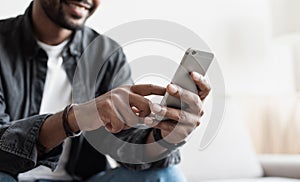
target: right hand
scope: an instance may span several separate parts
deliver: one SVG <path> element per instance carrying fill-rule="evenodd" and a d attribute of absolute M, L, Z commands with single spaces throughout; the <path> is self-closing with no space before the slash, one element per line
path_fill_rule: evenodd
<path fill-rule="evenodd" d="M 164 87 L 157 86 L 149 84 L 144 85 L 123 86 L 113 90 L 90 101 L 85 103 L 73 106 L 73 111 L 75 115 L 75 119 L 78 126 L 80 130 L 85 131 L 89 131 L 97 129 L 103 126 L 109 131 L 113 133 L 116 133 L 134 126 L 139 123 L 144 123 L 140 120 L 147 116 L 151 113 L 150 106 L 150 101 L 143 97 L 151 94 L 160 95 L 166 92 Z"/>

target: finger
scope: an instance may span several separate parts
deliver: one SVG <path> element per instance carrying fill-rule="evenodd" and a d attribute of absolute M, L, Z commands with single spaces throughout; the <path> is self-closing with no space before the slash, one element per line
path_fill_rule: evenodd
<path fill-rule="evenodd" d="M 144 120 L 144 124 L 145 124 L 150 127 L 153 127 L 157 124 L 159 123 L 156 121 L 151 117 L 145 117 Z"/>
<path fill-rule="evenodd" d="M 149 84 L 145 84 L 143 85 L 132 85 L 130 89 L 133 94 L 130 94 L 130 101 L 129 101 L 131 106 L 135 106 L 139 111 L 139 115 L 140 117 L 144 117 L 150 114 L 150 110 L 149 105 L 151 102 L 147 99 L 141 96 L 154 95 L 164 95 L 166 91 L 167 90 L 163 87 L 162 87 L 155 85 Z"/>
<path fill-rule="evenodd" d="M 125 122 L 124 118 L 127 118 L 131 120 L 131 121 L 136 120 L 138 121 L 137 116 L 133 113 L 131 109 L 126 103 L 119 99 L 116 99 L 119 97 L 114 97 L 114 100 L 111 102 L 106 103 L 108 104 L 106 111 L 104 112 L 100 115 L 104 123 L 105 128 L 110 132 L 113 133 L 117 133 L 123 130 L 125 126 Z"/>
<path fill-rule="evenodd" d="M 191 109 L 195 111 L 201 110 L 202 108 L 202 103 L 199 96 L 198 95 L 187 90 L 183 89 L 182 88 L 178 86 L 173 84 L 169 84 L 167 87 L 167 91 L 170 95 L 175 97 L 179 99 L 183 102 L 187 104 L 189 107 Z"/>
<path fill-rule="evenodd" d="M 201 113 L 199 112 L 198 116 L 196 116 L 193 114 L 189 113 L 185 111 L 179 110 L 174 108 L 164 107 L 157 104 L 152 104 L 151 107 L 152 112 L 153 112 L 159 116 L 173 120 L 185 125 L 188 125 L 195 126 L 200 124 L 200 117 Z"/>
<path fill-rule="evenodd" d="M 140 119 L 139 116 L 138 116 L 133 112 L 132 108 L 131 108 L 121 100 L 117 103 L 118 105 L 118 112 L 120 116 L 122 121 L 124 121 L 126 125 L 131 126 L 131 127 L 137 124 L 138 123 L 140 123 Z"/>
<path fill-rule="evenodd" d="M 138 116 L 139 116 L 139 111 L 140 113 L 139 109 L 134 106 L 131 108 L 134 113 Z"/>
<path fill-rule="evenodd" d="M 166 120 L 160 121 L 154 120 L 154 119 L 150 117 L 146 117 L 144 120 L 144 122 L 147 126 L 152 128 L 156 128 L 170 132 L 174 130 L 177 124 L 179 124 L 179 123 L 173 120 Z"/>
<path fill-rule="evenodd" d="M 178 143 L 186 139 L 187 136 L 190 135 L 195 128 L 196 127 L 186 127 L 186 126 L 179 123 L 176 125 L 167 121 L 163 121 L 165 122 L 161 122 L 153 128 L 157 128 L 161 130 L 162 136 L 164 139 L 170 143 Z"/>
<path fill-rule="evenodd" d="M 99 115 L 100 118 L 103 124 L 103 126 L 106 126 L 109 122 L 110 124 L 110 119 L 109 119 L 111 114 L 113 114 L 113 110 L 110 108 L 112 108 L 111 104 L 108 104 L 109 106 L 105 108 L 108 108 L 108 110 L 109 111 L 105 112 L 102 110 L 98 109 Z"/>
<path fill-rule="evenodd" d="M 194 81 L 195 82 L 197 86 L 200 91 L 210 91 L 211 89 L 209 84 L 206 78 L 200 74 L 196 72 L 191 72 L 191 76 Z"/>
<path fill-rule="evenodd" d="M 198 94 L 202 102 L 203 100 L 204 102 L 205 98 L 209 95 L 209 92 L 199 91 Z"/>
<path fill-rule="evenodd" d="M 117 133 L 123 130 L 123 129 L 125 125 L 124 121 L 120 120 L 120 117 L 115 114 L 113 114 L 112 116 L 111 114 L 110 123 L 106 125 L 107 129 L 108 129 L 113 133 Z"/>
<path fill-rule="evenodd" d="M 154 126 L 152 127 L 154 128 L 158 128 L 158 129 L 166 131 L 167 133 L 171 133 L 173 130 L 174 132 L 174 130 L 178 124 L 177 122 L 174 122 L 167 120 L 159 122 Z"/>
<path fill-rule="evenodd" d="M 132 127 L 125 124 L 124 128 L 123 129 L 123 130 L 127 130 L 131 128 L 132 128 Z"/>
<path fill-rule="evenodd" d="M 197 86 L 199 93 L 200 98 L 201 96 L 201 100 L 204 100 L 207 95 L 208 95 L 211 90 L 211 88 L 207 80 L 200 74 L 196 72 L 191 72 L 191 76 Z"/>
<path fill-rule="evenodd" d="M 151 103 L 151 101 L 147 99 L 142 96 L 138 95 L 139 94 L 130 93 L 129 98 L 129 103 L 131 107 L 135 107 L 139 111 L 139 115 L 140 117 L 144 117 L 150 114 L 151 112 L 149 104 Z"/>
<path fill-rule="evenodd" d="M 142 96 L 155 95 L 159 95 L 163 96 L 165 94 L 166 90 L 165 88 L 160 86 L 149 84 L 142 84 L 140 85 L 135 85 L 131 86 L 130 90 L 134 93 L 135 93 Z"/>

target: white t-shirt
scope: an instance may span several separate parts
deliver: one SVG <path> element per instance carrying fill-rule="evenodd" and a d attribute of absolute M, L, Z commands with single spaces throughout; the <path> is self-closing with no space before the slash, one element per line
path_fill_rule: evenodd
<path fill-rule="evenodd" d="M 56 46 L 51 46 L 38 41 L 38 45 L 44 50 L 45 50 L 48 56 L 48 60 L 47 65 L 48 66 L 47 73 L 41 105 L 40 110 L 40 114 L 55 113 L 61 111 L 68 105 L 71 103 L 71 94 L 72 88 L 62 64 L 63 63 L 62 54 L 61 56 L 63 50 L 69 41 L 67 40 Z M 72 179 L 67 173 L 64 168 L 65 165 L 68 159 L 68 155 L 70 150 L 70 139 L 65 139 L 64 144 L 63 151 L 58 163 L 58 165 L 54 172 L 51 171 L 51 169 L 45 166 L 39 166 L 25 173 L 19 174 L 18 178 L 20 182 L 24 181 L 28 182 L 38 179 L 67 180 L 71 180 Z"/>

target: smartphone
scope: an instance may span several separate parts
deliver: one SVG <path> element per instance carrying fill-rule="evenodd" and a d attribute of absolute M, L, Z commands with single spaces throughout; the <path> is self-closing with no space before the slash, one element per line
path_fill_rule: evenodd
<path fill-rule="evenodd" d="M 181 87 L 182 88 L 190 91 L 197 94 L 198 92 L 197 88 L 195 84 L 190 75 L 191 72 L 197 72 L 204 76 L 206 73 L 210 65 L 214 58 L 214 56 L 212 53 L 189 48 L 185 53 L 181 61 L 179 66 L 176 71 L 171 81 L 171 83 L 172 83 Z M 183 109 L 187 107 L 187 105 L 179 99 L 176 98 L 166 93 L 163 98 L 161 102 L 161 105 L 181 109 Z M 164 118 L 157 116 L 156 117 L 157 120 L 161 120 Z"/>

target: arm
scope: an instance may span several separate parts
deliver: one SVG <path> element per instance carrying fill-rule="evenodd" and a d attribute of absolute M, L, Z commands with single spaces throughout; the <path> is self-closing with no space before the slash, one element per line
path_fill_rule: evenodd
<path fill-rule="evenodd" d="M 120 163 L 124 166 L 135 169 L 144 169 L 162 167 L 166 167 L 170 165 L 179 163 L 180 159 L 178 150 L 169 151 L 153 142 L 154 140 L 151 127 L 150 129 L 144 129 L 132 128 L 129 130 L 124 130 L 114 135 L 126 142 L 118 142 L 114 143 L 113 140 L 105 135 L 96 138 L 102 138 L 106 142 L 107 153 L 117 160 L 121 161 Z M 181 110 L 172 110 L 173 115 L 169 116 L 171 120 L 168 122 L 162 122 L 155 127 L 162 129 L 163 135 L 167 136 L 172 130 L 177 123 L 172 121 L 180 121 L 180 125 L 174 133 L 181 135 L 181 141 L 195 129 L 199 124 L 200 117 L 202 116 L 202 102 L 208 94 L 210 90 L 208 83 L 198 74 L 192 74 L 192 77 L 199 90 L 199 95 L 193 94 L 180 88 L 174 92 L 170 88 L 166 90 L 172 95 L 178 97 L 183 96 L 184 101 L 187 102 L 190 107 L 184 113 L 189 117 L 183 118 L 179 118 L 174 115 L 179 114 Z M 163 95 L 167 91 L 163 88 L 149 85 L 145 87 L 137 90 L 130 90 L 143 96 L 150 94 Z M 117 66 L 114 72 L 120 75 L 125 75 L 128 77 L 122 77 L 118 81 L 121 83 L 130 80 L 129 68 L 125 60 L 125 56 L 121 56 L 121 62 L 119 57 L 118 61 L 124 65 L 120 67 Z M 152 144 L 150 145 L 142 145 L 145 147 L 137 147 L 131 144 Z M 169 136 L 171 142 L 177 143 L 178 141 L 178 137 L 175 141 Z M 134 127 L 134 122 L 129 125 Z M 140 112 L 138 116 L 143 117 Z M 130 162 L 134 162 L 134 164 L 129 164 Z M 122 51 L 119 55 L 123 55 Z M 160 112 L 157 114 L 165 114 Z M 138 87 L 131 87 L 135 89 Z M 127 112 L 132 112 L 131 110 Z M 127 120 L 126 122 L 131 122 Z"/>
<path fill-rule="evenodd" d="M 130 161 L 135 160 L 135 156 L 142 156 L 145 152 L 140 150 L 138 151 L 129 144 L 145 144 L 152 129 L 141 129 L 133 128 L 129 129 L 126 127 L 124 131 L 118 132 L 114 131 L 114 135 L 103 128 L 94 131 L 86 132 L 85 135 L 89 142 L 92 137 L 96 138 L 95 145 L 102 145 L 96 149 L 103 154 L 108 154 L 122 164 L 135 169 L 146 169 L 152 167 L 165 167 L 171 164 L 179 163 L 179 156 L 176 152 L 176 159 L 174 159 L 174 155 L 167 158 L 166 162 L 159 162 L 156 164 L 146 164 L 144 161 L 142 165 L 137 164 L 127 165 L 125 161 Z M 118 48 L 113 55 L 108 58 L 102 66 L 100 71 L 96 81 L 96 96 L 101 97 L 106 95 L 109 99 L 108 92 L 123 85 L 132 84 L 130 67 L 126 60 L 126 58 L 121 48 Z M 126 122 L 129 126 L 133 126 L 138 121 L 132 111 L 128 103 L 128 92 L 126 96 L 120 99 L 116 98 L 112 100 L 113 106 L 118 107 L 118 111 L 125 114 L 126 121 L 121 121 L 122 124 Z M 142 104 L 144 108 L 144 114 L 150 114 L 149 101 L 142 96 L 139 96 Z M 115 109 L 112 107 L 106 107 L 98 106 L 99 115 L 104 114 L 109 115 Z M 92 156 L 88 156 L 88 150 L 82 148 L 80 154 L 80 158 L 85 158 L 92 163 L 94 162 Z M 87 59 L 93 63 L 90 64 L 95 65 L 99 64 L 99 59 L 94 60 L 94 57 L 106 57 L 104 56 L 91 56 L 93 52 L 91 54 L 87 54 L 89 59 Z M 86 119 L 80 119 L 83 121 L 89 121 L 92 115 L 90 112 L 82 112 L 85 113 L 89 113 Z M 149 88 L 147 93 L 150 94 L 153 89 Z M 83 82 L 86 83 L 92 79 L 86 79 L 88 80 Z M 86 71 L 86 73 L 92 73 L 92 71 Z M 138 91 L 132 91 L 137 93 L 142 94 Z M 109 93 L 116 93 L 115 90 Z M 118 143 L 118 141 L 126 141 L 124 142 Z M 103 121 L 107 120 L 104 116 Z M 113 141 L 117 138 L 120 138 L 116 141 Z M 120 109 L 120 105 L 124 105 Z M 144 91 L 143 95 L 147 94 Z M 110 105 L 109 102 L 105 105 Z M 109 45 L 105 46 L 109 48 Z M 111 55 L 110 53 L 105 55 Z"/>
<path fill-rule="evenodd" d="M 6 99 L 3 92 L 2 81 L 0 76 L 0 171 L 4 171 L 10 174 L 16 175 L 21 172 L 24 172 L 33 168 L 38 162 L 38 152 L 36 146 L 38 139 L 40 128 L 46 119 L 50 116 L 48 115 L 33 116 L 16 121 L 12 121 L 10 115 L 6 111 Z"/>
<path fill-rule="evenodd" d="M 180 159 L 178 150 L 169 151 L 155 143 L 153 136 L 152 129 L 144 129 L 134 128 L 128 129 L 141 121 L 139 120 L 150 114 L 149 101 L 143 97 L 150 94 L 163 95 L 166 90 L 161 87 L 150 85 L 136 85 L 131 87 L 127 86 L 120 87 L 123 83 L 131 83 L 130 70 L 123 53 L 120 48 L 115 57 L 112 57 L 103 67 L 107 66 L 113 70 L 105 69 L 106 75 L 104 78 L 106 85 L 102 82 L 101 86 L 110 88 L 119 87 L 98 97 L 96 99 L 74 107 L 69 116 L 69 122 L 74 132 L 80 129 L 86 131 L 94 131 L 93 134 L 97 133 L 97 139 L 101 138 L 101 142 L 106 149 L 105 153 L 109 154 L 117 160 L 124 166 L 136 169 L 144 169 L 162 167 L 166 167 L 170 165 L 179 163 Z M 180 88 L 176 91 L 172 91 L 169 86 L 167 90 L 170 94 L 176 97 L 182 97 L 185 102 L 190 106 L 184 114 L 189 117 L 183 118 L 178 118 L 180 111 L 170 108 L 161 110 L 166 111 L 171 110 L 167 116 L 171 119 L 154 127 L 161 129 L 164 137 L 168 135 L 176 125 L 178 120 L 180 127 L 176 127 L 175 136 L 179 134 L 182 138 L 172 137 L 168 136 L 169 143 L 176 143 L 180 140 L 183 140 L 189 134 L 199 125 L 199 121 L 202 114 L 202 104 L 200 99 L 204 99 L 208 94 L 210 89 L 207 83 L 200 79 L 200 76 L 192 76 L 199 89 L 199 95 L 192 94 Z M 62 125 L 55 126 L 55 118 L 49 125 L 48 131 L 45 136 L 51 138 L 52 144 L 42 143 L 49 148 L 60 140 L 59 137 L 55 138 L 46 135 Z M 137 150 L 134 144 L 153 144 L 150 148 L 145 145 Z M 109 132 L 113 133 L 123 142 L 114 141 Z M 138 110 L 139 116 L 135 115 L 130 106 L 135 106 Z M 104 126 L 109 131 L 105 134 L 105 130 L 95 130 Z M 154 111 L 152 107 L 152 111 L 158 114 L 165 114 L 165 113 Z M 47 119 L 49 120 L 56 117 L 54 116 Z M 114 79 L 117 74 L 119 79 Z M 60 137 L 65 137 L 62 132 Z M 58 119 L 62 117 L 58 115 Z M 46 120 L 45 127 L 48 122 Z M 98 106 L 95 108 L 92 106 Z"/>

